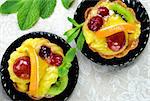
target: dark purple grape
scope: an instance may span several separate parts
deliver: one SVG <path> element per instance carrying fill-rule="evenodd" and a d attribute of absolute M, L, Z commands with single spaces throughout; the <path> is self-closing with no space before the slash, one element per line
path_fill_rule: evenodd
<path fill-rule="evenodd" d="M 39 52 L 39 56 L 44 59 L 49 57 L 51 52 L 51 49 L 48 47 L 43 45 L 42 47 L 41 45 L 41 48 Z"/>

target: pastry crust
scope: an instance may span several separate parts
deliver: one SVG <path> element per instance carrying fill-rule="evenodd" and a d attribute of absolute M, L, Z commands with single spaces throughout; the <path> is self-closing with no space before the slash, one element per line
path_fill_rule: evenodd
<path fill-rule="evenodd" d="M 98 53 L 100 56 L 106 59 L 119 58 L 121 58 L 127 55 L 129 51 L 133 50 L 138 46 L 139 40 L 140 39 L 132 40 L 129 39 L 128 41 L 128 45 L 121 53 L 114 55 L 106 55 L 99 52 Z M 135 13 L 133 9 L 131 8 L 127 8 L 126 4 L 124 3 L 120 0 L 117 0 L 113 2 L 116 2 L 124 7 L 125 7 L 130 11 L 131 11 L 134 16 L 135 16 Z M 89 18 L 90 17 L 92 17 L 90 13 L 92 10 L 92 8 L 95 8 L 93 7 L 91 7 L 87 9 L 84 16 L 85 18 L 85 20 Z M 89 48 L 94 52 L 98 52 L 89 44 L 88 43 Z M 135 22 L 139 24 L 140 24 L 139 20 L 138 22 L 136 18 Z M 102 0 L 99 2 L 103 2 L 108 0 Z M 98 3 L 95 7 L 100 5 L 98 5 Z"/>

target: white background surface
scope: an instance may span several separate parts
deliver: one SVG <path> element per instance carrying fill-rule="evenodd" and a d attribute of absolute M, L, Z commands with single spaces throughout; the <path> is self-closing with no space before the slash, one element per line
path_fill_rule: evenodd
<path fill-rule="evenodd" d="M 149 42 L 146 48 L 140 57 L 138 58 L 136 63 L 124 69 L 120 70 L 115 70 L 114 72 L 113 68 L 110 68 L 98 65 L 94 63 L 93 63 L 85 57 L 79 52 L 78 55 L 78 60 L 80 68 L 80 70 L 78 82 L 74 91 L 71 96 L 70 95 L 69 101 L 150 101 L 150 42 Z M 72 7 L 68 10 L 67 10 L 62 6 L 61 1 L 62 0 L 57 0 L 57 6 L 55 10 L 55 11 L 51 17 L 45 20 L 40 19 L 38 23 L 31 29 L 26 31 L 22 31 L 18 28 L 16 14 L 8 15 L 0 15 L 0 61 L 7 47 L 15 40 L 19 37 L 30 32 L 37 31 L 45 31 L 55 33 L 60 36 L 64 38 L 63 34 L 66 30 L 70 29 L 72 25 L 67 21 L 67 17 L 73 17 L 75 11 L 78 5 L 81 1 L 82 0 L 75 0 L 75 2 Z M 8 98 L 0 83 L 0 101 L 10 101 L 9 96 Z M 147 10 L 150 16 L 150 0 L 140 0 Z M 5 1 L 6 0 L 0 0 L 0 4 Z M 74 46 L 73 42 L 71 46 Z"/>

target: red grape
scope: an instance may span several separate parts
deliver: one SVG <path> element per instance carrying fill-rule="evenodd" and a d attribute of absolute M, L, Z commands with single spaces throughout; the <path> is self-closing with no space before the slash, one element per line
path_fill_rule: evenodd
<path fill-rule="evenodd" d="M 51 53 L 50 55 L 49 62 L 50 64 L 56 66 L 60 66 L 62 64 L 63 58 L 61 55 L 56 55 L 58 54 Z"/>
<path fill-rule="evenodd" d="M 97 31 L 101 28 L 103 24 L 103 20 L 102 17 L 98 16 L 94 16 L 96 17 L 91 18 L 88 24 L 88 28 L 93 31 Z"/>
<path fill-rule="evenodd" d="M 23 79 L 29 79 L 30 77 L 30 71 L 31 67 L 30 62 L 30 58 L 27 56 L 23 56 L 25 57 L 21 57 L 17 59 L 16 60 L 13 66 L 13 70 L 16 75 L 17 76 Z"/>
<path fill-rule="evenodd" d="M 121 32 L 117 33 L 111 36 L 107 37 L 107 39 L 108 47 L 112 50 L 116 52 L 123 48 L 124 44 L 125 46 L 126 40 L 125 33 L 124 32 Z"/>
<path fill-rule="evenodd" d="M 98 14 L 102 16 L 103 17 L 109 15 L 109 10 L 105 7 L 99 7 L 98 10 Z"/>

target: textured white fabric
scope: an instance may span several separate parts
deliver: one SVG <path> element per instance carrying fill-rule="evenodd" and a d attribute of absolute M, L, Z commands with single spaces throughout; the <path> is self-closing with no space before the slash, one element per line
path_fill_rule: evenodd
<path fill-rule="evenodd" d="M 150 101 L 150 41 L 144 51 L 139 58 L 138 58 L 136 63 L 124 69 L 120 70 L 113 70 L 113 68 L 110 68 L 98 65 L 92 62 L 85 57 L 79 52 L 78 55 L 78 60 L 80 68 L 80 70 L 78 82 L 75 89 L 71 96 L 70 95 L 69 101 Z M 80 0 L 75 0 L 75 2 L 72 7 L 68 10 L 64 9 L 64 8 L 61 3 L 61 0 L 57 0 L 57 6 L 54 13 L 53 14 L 50 18 L 44 20 L 40 19 L 38 23 L 32 28 L 31 29 L 26 31 L 22 31 L 18 28 L 16 14 L 8 15 L 0 15 L 0 61 L 7 47 L 15 40 L 19 37 L 30 32 L 37 31 L 45 31 L 55 33 L 60 36 L 64 38 L 63 33 L 70 28 L 71 28 L 71 24 L 67 21 L 67 17 L 73 17 L 73 16 L 78 4 L 82 1 Z M 7 96 L 0 83 L 0 101 L 7 101 L 11 100 Z M 147 10 L 150 15 L 150 0 L 140 0 Z M 6 0 L 0 0 L 0 4 L 5 1 Z M 74 46 L 74 44 L 71 45 Z"/>

